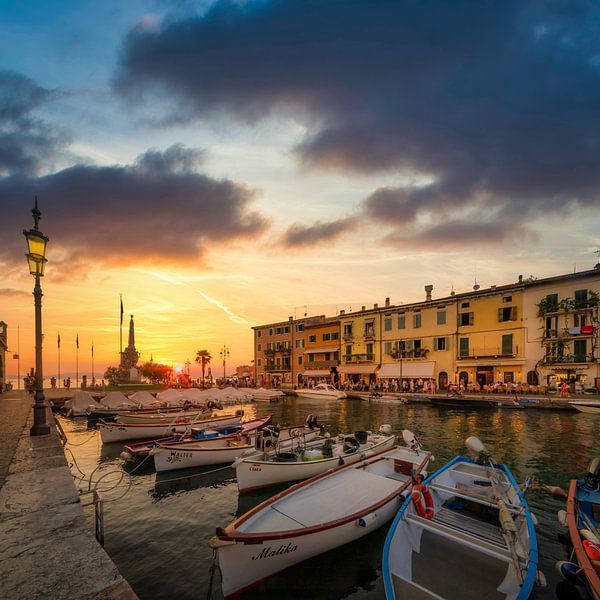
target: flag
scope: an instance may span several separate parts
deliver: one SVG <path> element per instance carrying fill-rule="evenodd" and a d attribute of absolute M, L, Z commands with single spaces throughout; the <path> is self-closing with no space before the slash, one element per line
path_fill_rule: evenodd
<path fill-rule="evenodd" d="M 120 323 L 122 326 L 123 322 L 123 317 L 124 311 L 122 299 L 122 295 L 120 295 Z"/>
<path fill-rule="evenodd" d="M 60 333 L 58 333 L 57 342 L 57 346 L 60 350 L 61 337 L 60 339 Z"/>
<path fill-rule="evenodd" d="M 78 335 L 77 333 L 76 341 L 76 345 L 77 349 L 79 348 L 79 344 Z"/>

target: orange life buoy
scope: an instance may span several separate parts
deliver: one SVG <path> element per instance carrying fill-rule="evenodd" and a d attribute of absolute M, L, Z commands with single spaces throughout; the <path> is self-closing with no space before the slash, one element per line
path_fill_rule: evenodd
<path fill-rule="evenodd" d="M 424 484 L 417 484 L 412 487 L 411 497 L 415 510 L 419 516 L 432 521 L 434 514 L 434 509 L 433 498 L 431 493 Z"/>
<path fill-rule="evenodd" d="M 584 540 L 583 545 L 585 552 L 589 559 L 597 574 L 600 575 L 600 545 L 596 543 L 589 540 Z"/>

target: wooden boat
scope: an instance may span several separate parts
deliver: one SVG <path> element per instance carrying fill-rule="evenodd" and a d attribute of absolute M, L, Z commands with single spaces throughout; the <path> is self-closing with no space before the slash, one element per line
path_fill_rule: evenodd
<path fill-rule="evenodd" d="M 493 408 L 522 409 L 524 408 L 518 401 L 507 398 L 470 398 L 458 395 L 452 395 L 448 396 L 427 396 L 428 400 L 435 406 L 443 407 L 467 409 L 488 408 Z"/>
<path fill-rule="evenodd" d="M 285 482 L 299 481 L 322 473 L 342 462 L 348 464 L 360 461 L 370 453 L 390 448 L 395 444 L 395 436 L 391 434 L 391 427 L 387 425 L 380 428 L 380 433 L 360 432 L 353 434 L 342 434 L 333 439 L 325 438 L 310 442 L 302 440 L 288 450 L 283 448 L 278 444 L 275 450 L 265 453 L 258 453 L 253 456 L 240 457 L 234 464 L 239 492 L 244 493 Z"/>
<path fill-rule="evenodd" d="M 115 419 L 115 423 L 146 423 L 169 424 L 175 419 L 179 422 L 189 422 L 207 418 L 212 415 L 212 409 L 203 406 L 201 408 L 164 413 L 159 412 L 155 413 L 137 414 L 124 414 L 118 415 Z"/>
<path fill-rule="evenodd" d="M 584 413 L 595 414 L 600 414 L 600 401 L 570 401 L 568 404 L 579 411 Z"/>
<path fill-rule="evenodd" d="M 423 485 L 414 485 L 412 494 L 404 503 L 392 523 L 385 542 L 383 556 L 383 569 L 385 592 L 388 600 L 404 598 L 446 600 L 524 600 L 529 597 L 537 576 L 538 551 L 533 521 L 528 505 L 508 467 L 494 463 L 477 438 L 468 438 L 467 443 L 479 442 L 481 450 L 478 462 L 463 456 L 458 456 L 428 478 Z"/>
<path fill-rule="evenodd" d="M 232 435 L 242 433 L 256 429 L 259 430 L 272 424 L 272 415 L 270 414 L 265 417 L 238 424 L 213 427 L 204 429 L 194 428 L 187 432 L 153 440 L 132 443 L 124 445 L 124 452 L 121 453 L 121 457 L 125 460 L 135 460 L 146 456 L 159 444 L 163 447 L 194 440 L 203 440 L 220 436 Z"/>
<path fill-rule="evenodd" d="M 593 600 L 600 600 L 600 459 L 596 458 L 589 466 L 584 480 L 571 480 L 567 500 L 567 523 L 570 539 L 574 549 L 578 569 L 575 573 L 576 583 L 581 583 Z M 559 563 L 559 570 L 566 575 L 563 563 Z"/>
<path fill-rule="evenodd" d="M 88 421 L 97 421 L 101 419 L 105 421 L 111 421 L 118 420 L 121 422 L 134 422 L 134 419 L 148 419 L 182 416 L 198 413 L 199 411 L 206 412 L 216 408 L 223 408 L 215 403 L 209 402 L 205 404 L 193 404 L 178 406 L 161 406 L 125 409 L 112 409 L 100 407 L 89 407 L 86 413 Z"/>
<path fill-rule="evenodd" d="M 372 454 L 355 464 L 344 464 L 296 485 L 268 499 L 223 528 L 217 528 L 216 534 L 210 541 L 221 572 L 223 596 L 228 598 L 253 587 L 270 576 L 294 564 L 364 536 L 392 518 L 411 485 L 413 473 L 423 473 L 432 455 L 417 448 L 395 447 Z"/>
<path fill-rule="evenodd" d="M 371 402 L 378 402 L 390 404 L 406 404 L 407 400 L 403 397 L 397 396 L 390 394 L 382 394 L 378 392 L 372 392 L 374 393 L 360 395 L 360 399 Z"/>
<path fill-rule="evenodd" d="M 175 433 L 185 433 L 193 428 L 204 429 L 221 425 L 230 425 L 239 424 L 241 420 L 241 414 L 232 414 L 222 416 L 179 423 L 174 419 L 169 423 L 165 424 L 145 423 L 108 423 L 100 421 L 97 426 L 103 443 L 119 442 L 137 439 L 155 439 L 169 436 Z"/>

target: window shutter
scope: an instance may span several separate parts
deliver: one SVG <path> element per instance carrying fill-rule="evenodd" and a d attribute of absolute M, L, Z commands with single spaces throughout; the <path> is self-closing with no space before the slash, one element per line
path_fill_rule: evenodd
<path fill-rule="evenodd" d="M 473 325 L 474 323 L 474 314 L 475 313 L 471 312 L 469 314 L 469 325 Z"/>
<path fill-rule="evenodd" d="M 511 307 L 511 321 L 516 321 L 517 319 L 517 307 L 515 306 L 516 307 Z"/>
<path fill-rule="evenodd" d="M 503 320 L 504 313 L 503 312 L 503 308 L 499 308 L 498 311 L 498 322 L 503 322 L 504 318 Z"/>

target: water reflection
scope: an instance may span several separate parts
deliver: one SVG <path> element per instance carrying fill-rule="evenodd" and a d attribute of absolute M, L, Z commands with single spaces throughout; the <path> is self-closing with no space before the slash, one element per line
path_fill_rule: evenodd
<path fill-rule="evenodd" d="M 520 482 L 527 475 L 536 475 L 541 481 L 566 488 L 571 477 L 581 475 L 592 457 L 600 454 L 600 416 L 537 409 L 464 411 L 417 404 L 388 406 L 356 400 L 324 401 L 298 397 L 286 399 L 277 404 L 243 405 L 247 419 L 273 412 L 275 423 L 282 426 L 303 424 L 309 414 L 315 414 L 332 434 L 368 429 L 377 430 L 382 423 L 389 423 L 397 435 L 406 427 L 413 431 L 424 447 L 436 454 L 436 468 L 458 453 L 465 453 L 464 441 L 470 434 L 478 435 L 493 453 L 495 458 L 508 464 Z M 239 496 L 233 470 L 229 468 L 210 473 L 215 467 L 205 467 L 192 471 L 173 471 L 157 477 L 150 462 L 134 472 L 132 488 L 122 500 L 105 505 L 106 541 L 108 551 L 142 600 L 176 598 L 183 600 L 206 596 L 212 553 L 207 543 L 217 526 L 223 526 L 285 486 Z M 251 594 L 252 598 L 279 598 L 283 593 L 288 600 L 310 597 L 332 600 L 348 597 L 375 600 L 384 599 L 381 577 L 381 554 L 386 527 L 352 544 L 314 558 L 279 575 Z M 542 570 L 548 579 L 548 588 L 536 592 L 536 600 L 554 598 L 560 579 L 554 568 L 554 561 L 566 558 L 565 549 L 559 539 L 560 530 L 555 513 L 564 506 L 564 501 L 550 496 L 542 490 L 532 490 L 528 498 L 539 521 L 537 528 Z M 105 469 L 121 465 L 119 444 L 102 446 L 98 436 L 87 430 L 85 420 L 63 420 L 77 464 L 82 471 L 90 473 L 102 462 Z"/>

